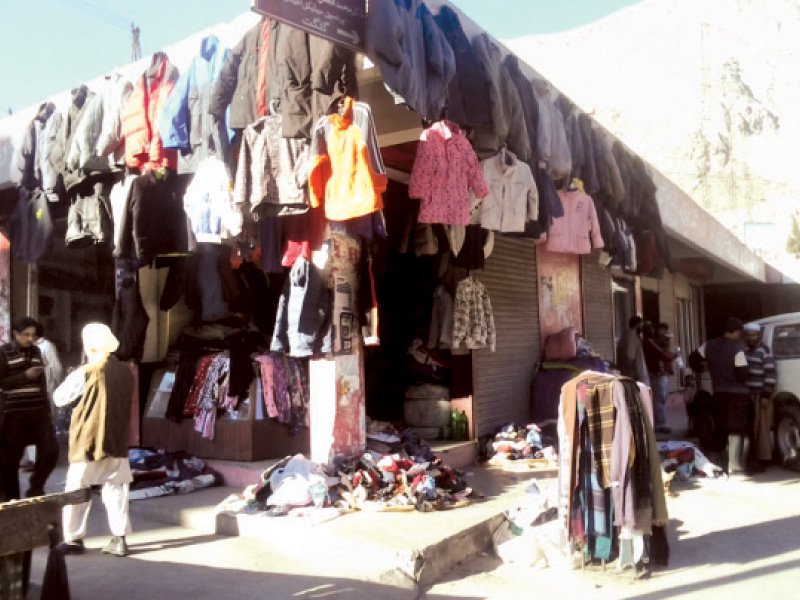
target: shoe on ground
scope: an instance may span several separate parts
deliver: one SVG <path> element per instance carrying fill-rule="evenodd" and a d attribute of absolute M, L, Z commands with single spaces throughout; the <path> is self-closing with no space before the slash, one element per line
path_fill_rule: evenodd
<path fill-rule="evenodd" d="M 79 555 L 84 554 L 86 550 L 84 545 L 83 540 L 76 540 L 72 542 L 63 542 L 58 545 L 58 549 L 61 553 L 65 555 L 69 554 L 74 555 Z"/>
<path fill-rule="evenodd" d="M 120 557 L 125 557 L 129 553 L 125 538 L 124 536 L 114 536 L 101 550 L 102 553 L 109 554 Z"/>

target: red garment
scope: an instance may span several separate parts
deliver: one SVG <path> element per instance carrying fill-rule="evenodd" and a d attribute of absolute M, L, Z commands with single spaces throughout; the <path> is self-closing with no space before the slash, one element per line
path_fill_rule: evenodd
<path fill-rule="evenodd" d="M 200 395 L 206 382 L 211 365 L 216 355 L 209 355 L 201 358 L 197 364 L 197 370 L 186 400 L 183 411 L 183 415 L 189 417 L 194 416 L 199 403 Z"/>
<path fill-rule="evenodd" d="M 326 223 L 322 207 L 310 209 L 307 213 L 300 215 L 292 215 L 281 218 L 284 229 L 284 238 L 286 242 L 286 247 L 281 263 L 283 267 L 292 267 L 299 256 L 303 256 L 307 260 L 311 261 L 311 252 L 320 248 L 324 240 Z"/>
<path fill-rule="evenodd" d="M 259 37 L 258 56 L 257 93 L 257 114 L 260 118 L 269 114 L 267 102 L 267 73 L 269 66 L 269 43 L 272 24 L 270 20 L 264 19 L 261 24 Z"/>
<path fill-rule="evenodd" d="M 166 54 L 159 52 L 154 55 L 151 66 L 142 74 L 121 113 L 122 134 L 125 140 L 125 162 L 130 167 L 143 170 L 165 167 L 175 170 L 178 162 L 178 153 L 176 149 L 164 150 L 158 126 L 159 117 L 178 77 L 178 70 L 170 63 Z"/>

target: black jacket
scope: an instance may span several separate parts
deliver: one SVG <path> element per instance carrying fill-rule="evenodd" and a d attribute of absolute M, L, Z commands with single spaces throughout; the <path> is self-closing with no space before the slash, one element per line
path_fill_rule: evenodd
<path fill-rule="evenodd" d="M 37 263 L 49 248 L 53 226 L 47 194 L 40 189 L 30 190 L 20 187 L 18 202 L 9 220 L 10 240 L 15 259 L 29 263 Z"/>
<path fill-rule="evenodd" d="M 119 340 L 120 344 L 115 354 L 120 360 L 141 360 L 145 343 L 149 317 L 142 303 L 136 270 L 132 269 L 118 270 L 118 285 L 117 298 L 113 309 L 111 329 Z"/>

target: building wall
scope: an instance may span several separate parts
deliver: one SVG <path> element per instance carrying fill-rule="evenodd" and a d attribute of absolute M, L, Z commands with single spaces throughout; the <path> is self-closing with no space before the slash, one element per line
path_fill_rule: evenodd
<path fill-rule="evenodd" d="M 584 325 L 584 336 L 596 352 L 608 360 L 614 360 L 615 354 L 611 273 L 609 269 L 601 266 L 598 262 L 598 252 L 594 252 L 581 258 L 581 290 L 583 303 Z"/>

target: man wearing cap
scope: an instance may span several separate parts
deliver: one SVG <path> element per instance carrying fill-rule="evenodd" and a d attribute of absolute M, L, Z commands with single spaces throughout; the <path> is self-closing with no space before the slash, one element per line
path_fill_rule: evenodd
<path fill-rule="evenodd" d="M 715 427 L 719 444 L 723 447 L 727 441 L 727 466 L 728 474 L 744 472 L 747 462 L 751 424 L 750 413 L 750 393 L 746 383 L 748 375 L 748 365 L 742 342 L 742 320 L 730 316 L 726 321 L 723 335 L 710 340 L 699 347 L 697 351 L 703 358 L 711 376 L 713 387 L 713 401 L 715 416 Z"/>
<path fill-rule="evenodd" d="M 772 403 L 771 396 L 776 386 L 776 371 L 775 362 L 769 348 L 761 342 L 761 327 L 756 323 L 746 323 L 744 327 L 745 353 L 748 363 L 748 376 L 746 384 L 751 394 L 752 409 L 754 418 L 751 466 L 751 470 L 762 470 L 765 462 L 772 461 L 772 443 L 770 433 L 770 426 L 772 422 Z"/>
<path fill-rule="evenodd" d="M 130 528 L 128 513 L 128 492 L 132 476 L 128 461 L 129 422 L 134 381 L 129 366 L 110 355 L 120 346 L 118 341 L 106 324 L 90 323 L 83 328 L 82 339 L 87 362 L 69 375 L 54 393 L 54 404 L 61 407 L 75 402 L 70 425 L 68 458 L 70 464 L 67 474 L 65 491 L 73 491 L 89 485 L 102 485 L 102 500 L 106 508 L 110 530 L 113 536 L 101 552 L 125 557 L 128 553 L 125 537 Z M 85 551 L 83 540 L 86 534 L 87 519 L 91 501 L 82 504 L 65 506 L 63 510 L 63 525 L 64 543 L 60 546 L 64 553 L 81 554 Z"/>

